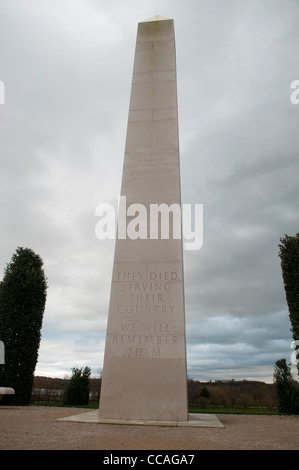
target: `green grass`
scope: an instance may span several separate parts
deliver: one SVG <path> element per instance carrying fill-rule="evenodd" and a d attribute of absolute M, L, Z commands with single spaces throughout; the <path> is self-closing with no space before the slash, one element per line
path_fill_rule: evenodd
<path fill-rule="evenodd" d="M 92 409 L 96 409 L 100 406 L 98 404 L 80 405 L 65 405 L 61 402 L 54 402 L 32 401 L 30 405 L 33 406 L 46 406 L 61 407 L 80 408 Z"/>
<path fill-rule="evenodd" d="M 279 415 L 282 413 L 279 413 L 277 409 L 270 410 L 267 408 L 236 408 L 216 407 L 202 408 L 194 407 L 190 407 L 189 410 L 190 413 L 202 413 L 225 414 L 246 414 L 246 415 L 250 414 L 257 415 Z"/>
<path fill-rule="evenodd" d="M 221 414 L 225 414 L 262 415 L 290 415 L 287 413 L 280 413 L 277 408 L 271 410 L 265 407 L 256 408 L 252 407 L 246 408 L 240 408 L 216 407 L 202 408 L 191 406 L 189 409 L 189 413 L 200 413 Z M 64 407 L 81 408 L 92 409 L 96 409 L 100 406 L 98 404 L 80 405 L 64 405 L 60 402 L 56 403 L 40 402 L 34 402 L 30 405 L 39 406 L 45 406 Z"/>

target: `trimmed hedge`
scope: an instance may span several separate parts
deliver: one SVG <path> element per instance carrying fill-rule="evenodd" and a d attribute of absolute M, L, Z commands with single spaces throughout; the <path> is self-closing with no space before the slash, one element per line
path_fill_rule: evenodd
<path fill-rule="evenodd" d="M 281 244 L 279 246 L 280 250 L 279 255 L 281 259 L 281 267 L 285 291 L 291 325 L 291 329 L 294 341 L 298 341 L 296 350 L 299 346 L 299 232 L 295 236 L 290 236 L 286 235 L 280 239 Z M 298 375 L 299 373 L 299 364 L 297 363 Z"/>
<path fill-rule="evenodd" d="M 16 405 L 28 405 L 31 399 L 33 376 L 37 361 L 41 335 L 41 329 L 46 300 L 47 282 L 43 269 L 43 262 L 39 255 L 35 254 L 31 249 L 19 247 L 13 255 L 11 261 L 6 267 L 3 280 L 0 284 L 0 340 L 4 342 L 5 348 L 5 365 L 0 368 L 0 385 L 14 388 L 16 394 L 9 399 Z M 6 398 L 4 397 L 2 404 Z"/>

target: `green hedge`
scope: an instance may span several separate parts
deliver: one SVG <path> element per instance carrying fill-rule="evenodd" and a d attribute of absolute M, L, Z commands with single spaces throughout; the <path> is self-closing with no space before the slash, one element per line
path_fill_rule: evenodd
<path fill-rule="evenodd" d="M 31 398 L 33 379 L 33 375 L 38 357 L 38 351 L 40 343 L 43 315 L 46 301 L 47 281 L 43 269 L 43 262 L 39 255 L 35 254 L 31 249 L 19 247 L 13 255 L 11 261 L 6 267 L 3 280 L 0 284 L 0 340 L 4 342 L 5 348 L 5 365 L 0 368 L 0 385 L 14 388 L 16 394 L 7 399 L 18 405 L 29 405 Z"/>

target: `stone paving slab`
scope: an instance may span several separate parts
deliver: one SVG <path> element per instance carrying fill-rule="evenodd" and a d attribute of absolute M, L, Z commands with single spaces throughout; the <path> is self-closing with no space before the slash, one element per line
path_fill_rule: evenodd
<path fill-rule="evenodd" d="M 89 423 L 106 424 L 129 425 L 155 426 L 178 427 L 206 427 L 223 428 L 223 425 L 216 415 L 212 414 L 196 413 L 192 413 L 188 415 L 188 421 L 161 421 L 139 420 L 124 420 L 106 419 L 100 418 L 98 410 L 93 410 L 87 412 L 58 419 L 59 421 L 82 422 Z"/>

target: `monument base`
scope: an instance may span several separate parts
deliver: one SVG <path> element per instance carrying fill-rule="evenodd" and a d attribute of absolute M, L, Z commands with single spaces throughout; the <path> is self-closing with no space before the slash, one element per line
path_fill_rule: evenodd
<path fill-rule="evenodd" d="M 216 415 L 212 414 L 196 413 L 192 413 L 188 414 L 188 421 L 162 421 L 140 420 L 126 420 L 106 419 L 100 418 L 98 410 L 93 410 L 88 412 L 84 412 L 71 416 L 58 419 L 60 421 L 66 421 L 86 423 L 108 424 L 123 425 L 131 425 L 154 426 L 179 427 L 206 427 L 223 428 L 223 425 Z"/>

